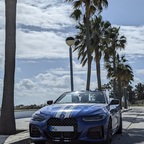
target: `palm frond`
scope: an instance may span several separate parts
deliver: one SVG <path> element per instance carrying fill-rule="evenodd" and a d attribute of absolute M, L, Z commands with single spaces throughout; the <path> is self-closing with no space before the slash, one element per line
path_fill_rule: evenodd
<path fill-rule="evenodd" d="M 71 15 L 71 17 L 75 19 L 75 20 L 79 20 L 81 15 L 82 15 L 82 13 L 80 9 L 78 9 L 74 10 L 74 11 Z"/>
<path fill-rule="evenodd" d="M 80 0 L 76 0 L 78 1 L 74 1 L 73 4 L 74 9 L 75 9 L 79 8 L 82 4 L 82 1 Z"/>

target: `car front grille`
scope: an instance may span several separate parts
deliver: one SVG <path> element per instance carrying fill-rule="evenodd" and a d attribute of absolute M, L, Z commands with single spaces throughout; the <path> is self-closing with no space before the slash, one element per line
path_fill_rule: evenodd
<path fill-rule="evenodd" d="M 62 120 L 58 118 L 51 118 L 49 119 L 47 125 L 48 123 L 48 137 L 53 138 L 51 139 L 56 138 L 72 139 L 75 138 L 77 135 L 77 121 L 75 119 L 71 118 L 66 118 Z M 74 131 L 72 132 L 54 132 L 50 131 L 50 126 L 72 126 L 74 127 Z"/>

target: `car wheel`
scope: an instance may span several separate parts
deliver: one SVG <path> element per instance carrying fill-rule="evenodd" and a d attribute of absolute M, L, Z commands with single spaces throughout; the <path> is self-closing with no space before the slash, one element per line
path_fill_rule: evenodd
<path fill-rule="evenodd" d="M 110 144 L 112 139 L 112 121 L 110 119 L 109 123 L 108 128 L 107 132 L 108 130 L 107 135 L 107 136 L 106 140 L 104 144 Z"/>
<path fill-rule="evenodd" d="M 120 125 L 116 133 L 118 134 L 122 134 L 122 118 L 120 118 Z"/>

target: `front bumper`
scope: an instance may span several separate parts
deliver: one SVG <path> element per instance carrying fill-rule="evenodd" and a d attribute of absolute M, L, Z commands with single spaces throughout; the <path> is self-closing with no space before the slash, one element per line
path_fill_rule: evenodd
<path fill-rule="evenodd" d="M 108 123 L 109 119 L 107 118 L 102 121 L 96 122 L 85 122 L 79 118 L 80 119 L 72 119 L 75 121 L 70 121 L 69 123 L 68 119 L 66 123 L 64 121 L 63 125 L 74 125 L 74 132 L 50 132 L 48 128 L 51 124 L 55 125 L 55 123 L 52 119 L 52 122 L 48 123 L 47 120 L 43 122 L 41 122 L 31 121 L 30 126 L 30 136 L 33 142 L 34 141 L 47 141 L 53 143 L 80 143 L 81 141 L 84 142 L 99 142 L 97 143 L 104 142 L 106 139 Z M 56 122 L 57 124 L 60 122 Z"/>

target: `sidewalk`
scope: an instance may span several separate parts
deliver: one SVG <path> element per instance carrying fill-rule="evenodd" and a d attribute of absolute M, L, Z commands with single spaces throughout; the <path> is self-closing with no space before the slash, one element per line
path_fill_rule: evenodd
<path fill-rule="evenodd" d="M 113 136 L 113 139 L 111 144 L 144 144 L 144 126 L 143 128 L 144 124 L 144 107 L 132 107 L 131 110 L 128 111 L 123 113 L 122 115 L 123 117 L 123 133 L 119 135 L 119 134 Z"/>
<path fill-rule="evenodd" d="M 23 131 L 17 134 L 8 136 L 9 135 L 0 135 L 0 144 L 26 144 L 30 143 L 29 135 L 29 131 L 28 133 L 29 126 L 30 118 L 24 118 L 20 119 L 16 119 L 16 129 L 19 130 L 23 130 Z"/>
<path fill-rule="evenodd" d="M 2 135 L 0 135 L 0 144 L 30 144 L 29 134 L 28 130 L 29 128 L 29 124 L 30 118 L 23 118 L 21 119 L 16 119 L 16 126 L 17 130 L 24 130 L 23 132 L 13 135 L 8 136 Z M 125 115 L 126 115 L 128 120 L 125 121 L 125 119 L 123 119 L 124 123 L 123 121 L 123 127 L 124 131 L 133 123 L 135 122 L 133 121 L 137 121 L 137 116 L 135 115 L 128 115 L 127 114 L 127 111 L 130 111 L 135 109 L 137 108 L 133 107 L 129 109 L 123 109 L 122 111 L 124 116 Z M 134 126 L 139 127 L 141 126 L 138 122 L 137 125 Z"/>

